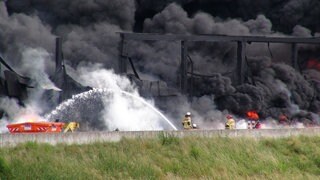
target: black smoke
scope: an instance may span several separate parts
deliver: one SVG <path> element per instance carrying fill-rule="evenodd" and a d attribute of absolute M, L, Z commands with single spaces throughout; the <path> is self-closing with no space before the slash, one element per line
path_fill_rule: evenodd
<path fill-rule="evenodd" d="M 36 48 L 40 47 L 54 55 L 54 37 L 59 36 L 63 37 L 64 55 L 67 65 L 75 69 L 80 66 L 85 66 L 95 63 L 101 63 L 105 68 L 117 70 L 119 32 L 136 32 L 182 34 L 204 34 L 272 36 L 290 36 L 311 37 L 320 32 L 320 25 L 318 21 L 320 14 L 320 2 L 316 0 L 273 0 L 267 1 L 241 0 L 168 0 L 164 1 L 142 0 L 91 0 L 87 1 L 73 0 L 27 0 L 23 1 L 15 0 L 10 0 L 0 3 L 0 50 L 12 66 L 19 66 L 19 58 L 26 47 Z M 159 101 L 161 106 L 173 119 L 179 119 L 185 111 L 191 110 L 205 121 L 215 121 L 214 113 L 207 109 L 216 109 L 220 112 L 227 111 L 242 116 L 249 110 L 256 109 L 263 118 L 276 117 L 283 113 L 293 116 L 302 112 L 316 114 L 320 113 L 319 78 L 317 70 L 303 69 L 295 70 L 290 65 L 290 46 L 283 44 L 261 44 L 253 43 L 247 45 L 247 74 L 245 84 L 239 85 L 233 81 L 236 64 L 236 44 L 228 43 L 189 43 L 189 55 L 194 63 L 194 72 L 205 76 L 193 76 L 193 88 L 192 97 L 188 99 L 179 95 L 166 101 Z M 134 59 L 138 72 L 147 77 L 166 82 L 170 87 L 178 88 L 178 70 L 180 63 L 180 45 L 176 42 L 129 42 L 128 55 Z M 319 46 L 302 45 L 298 47 L 299 52 L 311 49 L 313 53 L 319 51 Z M 52 67 L 54 57 L 52 56 L 48 63 Z M 53 74 L 52 70 L 48 70 L 48 74 Z M 315 53 L 315 57 L 320 58 L 319 54 Z M 305 60 L 307 57 L 298 57 Z"/>
<path fill-rule="evenodd" d="M 189 16 L 193 16 L 199 12 L 204 12 L 221 19 L 241 19 L 245 21 L 256 18 L 258 14 L 262 14 L 272 22 L 273 30 L 287 34 L 292 33 L 293 28 L 298 24 L 309 29 L 314 33 L 315 33 L 320 31 L 320 26 L 317 22 L 320 15 L 320 2 L 317 0 L 272 0 L 266 1 L 244 0 L 172 0 L 160 1 L 144 0 L 140 0 L 137 12 L 140 18 L 136 21 L 144 21 L 144 19 L 152 17 L 160 11 L 162 11 L 166 6 L 172 2 L 175 2 L 185 9 Z"/>
<path fill-rule="evenodd" d="M 307 78 L 304 74 L 308 73 L 309 69 L 304 69 L 296 70 L 291 67 L 291 51 L 289 45 L 281 44 L 248 44 L 246 61 L 248 69 L 246 83 L 241 85 L 237 85 L 229 80 L 233 78 L 236 66 L 236 45 L 228 43 L 189 43 L 189 53 L 194 63 L 194 72 L 204 75 L 202 78 L 197 77 L 193 78 L 195 92 L 193 95 L 199 97 L 207 95 L 214 95 L 214 100 L 220 110 L 227 110 L 240 116 L 244 116 L 245 112 L 252 110 L 257 110 L 262 118 L 271 117 L 278 118 L 280 114 L 286 114 L 292 116 L 303 111 L 311 111 L 317 114 L 319 110 L 314 111 L 318 104 L 317 91 L 312 84 L 317 83 Z M 262 14 L 256 14 L 255 19 L 250 19 L 246 21 L 240 18 L 223 20 L 219 17 L 214 17 L 209 14 L 200 11 L 192 16 L 186 12 L 179 4 L 172 3 L 151 18 L 145 19 L 143 27 L 143 32 L 153 33 L 188 34 L 209 34 L 240 35 L 287 36 L 311 37 L 314 31 L 302 26 L 297 23 L 292 29 L 292 34 L 290 35 L 274 30 L 272 21 Z M 174 43 L 169 45 L 163 42 L 157 42 L 150 45 L 155 50 L 149 51 L 144 50 L 149 48 L 144 46 L 143 51 L 135 47 L 133 54 L 138 54 L 137 57 L 147 60 L 140 63 L 146 66 L 158 75 L 158 77 L 167 80 L 175 81 L 172 71 L 169 69 L 168 64 L 175 64 L 177 68 L 179 64 L 179 57 L 171 56 L 171 59 L 167 58 L 162 54 L 174 54 L 174 52 L 179 52 L 179 45 Z M 300 45 L 298 51 L 310 48 L 319 49 L 319 46 L 315 47 L 306 45 Z M 217 72 L 223 74 L 223 76 L 213 76 Z M 166 73 L 164 69 L 162 66 L 168 67 Z M 149 63 L 146 61 L 157 62 L 155 63 Z M 205 110 L 201 113 L 205 114 Z"/>

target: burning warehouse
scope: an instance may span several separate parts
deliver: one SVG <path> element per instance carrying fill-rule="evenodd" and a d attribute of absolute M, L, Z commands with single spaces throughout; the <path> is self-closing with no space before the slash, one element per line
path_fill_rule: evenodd
<path fill-rule="evenodd" d="M 0 77 L 0 95 L 1 97 L 6 96 L 18 99 L 18 103 L 22 105 L 24 100 L 27 99 L 27 93 L 26 89 L 28 88 L 32 88 L 34 86 L 34 82 L 29 78 L 28 77 L 24 77 L 18 74 L 6 63 L 2 57 L 0 57 L 1 67 L 5 67 L 6 69 L 0 74 L 4 74 L 4 77 Z M 3 113 L 5 112 L 1 112 L 1 116 Z"/>
<path fill-rule="evenodd" d="M 314 83 L 314 79 L 308 79 L 307 74 L 311 67 L 316 68 L 317 64 L 311 60 L 305 62 L 300 53 L 307 46 L 298 44 L 317 44 L 310 47 L 319 48 L 320 38 L 269 37 L 249 36 L 228 36 L 206 35 L 170 35 L 148 34 L 135 34 L 121 33 L 122 40 L 120 44 L 121 49 L 119 62 L 120 66 L 119 68 L 122 73 L 126 73 L 127 69 L 126 64 L 123 54 L 130 52 L 135 55 L 136 52 L 128 50 L 124 51 L 129 47 L 122 46 L 129 46 L 130 41 L 176 41 L 180 42 L 181 62 L 177 69 L 178 86 L 181 92 L 192 97 L 199 97 L 207 95 L 214 95 L 214 100 L 217 104 L 219 109 L 226 109 L 240 116 L 245 117 L 245 113 L 251 109 L 254 109 L 260 113 L 263 118 L 271 117 L 276 118 L 283 113 L 293 115 L 305 111 L 297 109 L 293 110 L 293 107 L 297 107 L 295 101 L 299 100 L 299 103 L 304 103 L 300 96 L 305 93 L 312 93 L 304 96 L 312 95 L 313 101 L 316 96 L 316 90 L 309 83 Z M 196 69 L 198 61 L 191 60 L 192 54 L 200 53 L 194 50 L 194 44 L 198 41 L 212 42 L 217 45 L 220 41 L 227 46 L 226 42 L 235 42 L 236 44 L 234 56 L 235 62 L 228 65 L 227 71 L 221 72 L 222 66 L 219 62 L 211 62 L 215 65 L 219 67 L 219 69 L 212 67 L 211 71 L 203 72 L 203 69 Z M 270 43 L 287 43 L 290 49 L 288 58 L 279 63 L 275 61 L 270 47 Z M 250 47 L 261 46 L 253 43 L 265 43 L 270 57 L 264 57 L 260 60 L 262 64 L 257 64 L 257 58 L 250 55 Z M 225 84 L 227 81 L 229 88 L 224 90 L 230 92 L 219 92 L 221 86 Z M 315 102 L 308 101 L 310 108 L 316 106 Z M 308 120 L 317 122 L 317 118 L 311 118 L 309 113 Z M 297 93 L 291 95 L 292 88 Z M 207 46 L 197 43 L 204 48 Z M 187 44 L 191 47 L 189 51 Z M 292 81 L 287 86 L 288 81 Z M 307 90 L 310 92 L 301 92 Z"/>
<path fill-rule="evenodd" d="M 317 122 L 320 109 L 319 84 L 320 76 L 318 66 L 320 59 L 319 48 L 319 24 L 317 20 L 320 14 L 318 1 L 312 0 L 306 5 L 302 1 L 284 0 L 281 5 L 275 1 L 262 2 L 250 1 L 245 2 L 216 0 L 212 1 L 163 1 L 156 3 L 149 0 L 89 1 L 88 5 L 77 1 L 49 1 L 31 0 L 27 1 L 9 0 L 0 4 L 0 38 L 1 36 L 0 49 L 8 63 L 17 72 L 29 72 L 30 79 L 35 79 L 32 72 L 41 72 L 48 76 L 54 86 L 63 91 L 54 91 L 53 95 L 47 92 L 41 94 L 42 99 L 53 99 L 56 103 L 89 89 L 86 87 L 105 88 L 102 84 L 110 77 L 104 77 L 98 82 L 96 78 L 98 72 L 117 78 L 100 69 L 107 69 L 128 77 L 115 84 L 128 92 L 137 87 L 141 95 L 148 98 L 153 97 L 156 105 L 178 125 L 184 112 L 191 111 L 199 125 L 213 128 L 217 122 L 223 121 L 225 114 L 231 113 L 238 117 L 246 118 L 246 112 L 252 110 L 257 111 L 261 120 L 271 118 L 276 119 L 282 114 L 286 114 L 290 120 Z M 28 61 L 24 62 L 23 54 L 28 48 L 41 49 L 48 54 L 43 67 L 26 65 Z M 64 63 L 58 61 L 53 58 L 55 53 L 54 40 L 56 36 L 62 36 Z M 104 128 L 100 122 L 110 121 L 105 113 L 90 113 L 95 115 L 90 126 L 100 129 Z M 100 108 L 104 103 L 92 101 L 85 106 L 96 110 L 94 104 Z M 18 78 L 24 89 L 35 89 L 23 79 Z M 42 114 L 51 110 L 57 103 L 50 106 L 42 101 L 40 107 L 46 107 Z M 75 111 L 71 115 L 86 122 L 91 116 L 80 117 L 79 112 Z M 129 87 L 123 85 L 129 78 L 132 83 Z M 152 39 L 150 34 L 160 34 L 157 39 Z M 78 82 L 71 85 L 72 78 Z M 273 42 L 280 39 L 286 42 Z M 95 124 L 94 119 L 100 119 Z M 59 67 L 55 68 L 56 63 Z"/>
<path fill-rule="evenodd" d="M 41 90 L 43 94 L 43 99 L 48 102 L 47 105 L 52 108 L 56 106 L 73 95 L 81 92 L 90 90 L 90 87 L 84 87 L 80 84 L 74 80 L 67 74 L 64 66 L 64 62 L 62 52 L 61 39 L 57 37 L 56 42 L 56 67 L 54 75 L 50 78 L 55 85 L 56 86 L 49 86 L 29 77 L 27 77 L 20 75 L 11 68 L 2 57 L 0 57 L 1 67 L 0 69 L 6 69 L 0 74 L 4 74 L 4 77 L 1 77 L 0 87 L 0 97 L 6 97 L 15 99 L 19 105 L 24 106 L 27 102 L 31 92 L 27 90 L 32 88 Z M 6 114 L 5 109 L 1 109 L 1 117 Z"/>

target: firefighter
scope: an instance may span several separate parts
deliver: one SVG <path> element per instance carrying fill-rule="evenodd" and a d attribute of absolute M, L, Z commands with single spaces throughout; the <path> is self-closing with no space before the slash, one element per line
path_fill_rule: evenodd
<path fill-rule="evenodd" d="M 279 124 L 284 126 L 288 125 L 288 121 L 289 121 L 287 116 L 285 114 L 281 114 L 279 117 Z"/>
<path fill-rule="evenodd" d="M 233 115 L 228 115 L 226 116 L 227 120 L 225 126 L 226 129 L 235 129 L 235 121 L 232 116 Z"/>
<path fill-rule="evenodd" d="M 186 129 L 192 129 L 193 127 L 192 126 L 191 113 L 189 112 L 188 111 L 185 115 L 185 116 L 182 121 L 183 128 Z"/>
<path fill-rule="evenodd" d="M 261 124 L 259 120 L 257 120 L 255 124 L 254 129 L 261 129 Z"/>
<path fill-rule="evenodd" d="M 251 121 L 249 118 L 248 123 L 248 129 L 258 129 L 255 127 L 260 127 L 261 123 L 260 125 L 259 119 L 255 120 L 251 119 Z"/>
<path fill-rule="evenodd" d="M 248 111 L 246 114 L 248 121 L 247 119 L 248 126 L 247 124 L 248 129 L 256 129 L 257 124 L 259 128 L 260 124 L 259 119 L 259 117 L 258 113 L 255 111 Z"/>
<path fill-rule="evenodd" d="M 75 129 L 79 128 L 79 123 L 75 122 L 71 122 L 67 124 L 64 130 L 64 133 L 68 132 L 70 130 L 72 132 L 74 132 Z"/>

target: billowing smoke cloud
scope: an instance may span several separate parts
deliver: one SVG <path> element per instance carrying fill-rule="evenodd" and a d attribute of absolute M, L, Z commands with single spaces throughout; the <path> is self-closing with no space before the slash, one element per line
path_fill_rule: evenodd
<path fill-rule="evenodd" d="M 153 33 L 189 34 L 253 35 L 258 36 L 289 36 L 310 37 L 320 31 L 318 20 L 320 13 L 320 3 L 316 0 L 286 0 L 281 3 L 275 0 L 269 1 L 235 1 L 215 0 L 211 1 L 175 0 L 157 2 L 148 0 L 125 0 L 71 1 L 12 0 L 0 3 L 0 39 L 1 53 L 10 60 L 9 64 L 27 74 L 33 72 L 52 75 L 53 70 L 54 36 L 63 36 L 64 57 L 68 68 L 75 68 L 100 63 L 104 68 L 117 70 L 118 46 L 119 36 L 116 32 L 137 30 Z M 173 97 L 168 98 L 164 101 L 154 102 L 160 106 L 177 125 L 186 111 L 191 111 L 194 117 L 195 122 L 204 127 L 220 127 L 226 113 L 232 113 L 242 117 L 247 110 L 257 110 L 262 118 L 271 117 L 275 118 L 282 113 L 286 113 L 292 118 L 318 119 L 316 114 L 320 111 L 319 82 L 318 70 L 312 69 L 306 69 L 304 64 L 300 61 L 300 72 L 290 67 L 290 56 L 291 46 L 282 44 L 247 44 L 247 75 L 245 84 L 238 86 L 233 82 L 236 65 L 236 45 L 231 43 L 208 43 L 198 42 L 188 44 L 189 55 L 193 63 L 194 73 L 201 76 L 193 76 L 193 87 L 192 97 L 186 97 L 178 93 Z M 136 42 L 129 42 L 128 55 L 134 59 L 134 63 L 142 77 L 150 77 L 154 80 L 165 81 L 170 88 L 176 88 L 179 81 L 180 49 L 180 42 L 168 42 L 161 41 L 148 43 Z M 24 51 L 26 47 L 36 49 L 40 48 L 47 53 L 43 71 L 36 70 L 36 66 L 20 66 L 20 60 L 25 56 Z M 104 81 L 87 84 L 89 79 L 84 79 L 83 74 L 100 81 L 100 74 L 105 74 L 101 67 L 94 67 L 89 71 L 75 71 L 73 77 L 83 84 L 98 87 L 99 83 L 105 87 Z M 80 121 L 88 121 L 90 126 L 100 130 L 109 126 L 113 128 L 121 126 L 116 122 L 101 125 L 104 119 L 111 118 L 109 113 L 95 113 L 94 117 L 84 116 Z M 86 108 L 93 111 L 96 106 L 90 106 L 93 102 L 100 108 L 104 108 L 107 102 L 96 100 L 88 100 Z M 315 53 L 320 48 L 304 45 L 300 45 L 299 51 L 310 50 Z M 132 86 L 125 86 L 123 90 L 133 92 Z M 99 74 L 95 74 L 95 69 Z"/>
<path fill-rule="evenodd" d="M 34 48 L 41 47 L 45 49 L 53 50 L 54 44 L 54 37 L 51 33 L 50 27 L 41 22 L 38 16 L 33 15 L 19 14 L 14 14 L 10 15 L 7 13 L 7 9 L 4 2 L 0 2 L 0 36 L 1 40 L 0 45 L 1 53 L 5 55 L 6 59 L 11 60 L 8 63 L 14 66 L 18 66 L 20 64 L 21 54 L 26 47 L 30 48 Z"/>
<path fill-rule="evenodd" d="M 299 24 L 310 29 L 312 33 L 319 32 L 320 28 L 319 23 L 317 23 L 320 12 L 320 2 L 316 0 L 282 0 L 281 2 L 277 0 L 262 1 L 248 0 L 235 0 L 231 1 L 227 0 L 178 0 L 155 2 L 151 0 L 140 0 L 139 6 L 137 7 L 138 23 L 146 18 L 150 18 L 165 8 L 169 3 L 175 2 L 183 7 L 187 11 L 189 16 L 192 16 L 200 11 L 208 13 L 214 17 L 218 17 L 224 19 L 242 19 L 245 21 L 256 18 L 257 14 L 264 14 L 272 23 L 274 30 L 288 34 L 290 34 L 295 26 Z"/>
<path fill-rule="evenodd" d="M 314 98 L 316 93 L 308 80 L 301 74 L 290 66 L 290 46 L 282 44 L 269 45 L 265 44 L 255 44 L 247 46 L 247 63 L 249 76 L 248 83 L 239 86 L 235 86 L 231 83 L 232 75 L 236 68 L 235 45 L 227 43 L 189 43 L 189 53 L 194 65 L 194 72 L 208 76 L 203 78 L 196 77 L 194 80 L 194 94 L 199 97 L 209 95 L 214 95 L 214 101 L 218 104 L 218 109 L 222 110 L 226 109 L 241 116 L 247 111 L 254 109 L 259 111 L 262 117 L 272 117 L 276 118 L 282 113 L 293 115 L 301 112 L 301 110 L 308 110 L 315 105 L 318 100 Z M 285 36 L 284 34 L 272 31 L 272 22 L 263 15 L 258 15 L 256 19 L 245 21 L 232 19 L 224 21 L 202 12 L 196 14 L 190 18 L 185 10 L 180 6 L 174 3 L 169 5 L 161 12 L 157 14 L 151 19 L 146 19 L 144 23 L 144 31 L 152 33 L 204 34 L 250 35 Z M 157 75 L 160 79 L 169 80 L 175 83 L 177 76 L 172 76 L 172 70 L 169 64 L 174 65 L 177 70 L 181 59 L 173 52 L 179 52 L 179 44 L 163 42 L 156 42 L 149 45 L 141 45 L 142 49 L 136 48 L 131 52 L 138 59 L 146 59 L 139 64 Z M 299 25 L 294 27 L 293 32 L 293 36 L 310 37 L 312 33 L 306 28 Z M 206 116 L 206 109 L 207 104 L 198 104 L 199 109 L 197 112 L 202 116 Z M 311 113 L 307 117 L 317 121 L 318 118 L 312 118 Z M 228 76 L 223 76 L 215 73 L 221 73 Z M 314 113 L 320 112 L 317 109 Z M 136 43 L 134 47 L 139 47 Z M 149 51 L 145 49 L 154 49 Z"/>
<path fill-rule="evenodd" d="M 134 21 L 134 16 L 135 6 L 134 1 L 118 0 L 120 1 L 104 0 L 90 0 L 84 2 L 80 0 L 70 1 L 59 0 L 55 1 L 29 0 L 21 2 L 21 1 L 12 0 L 7 2 L 7 6 L 9 7 L 9 11 L 14 12 L 22 12 L 28 14 L 36 14 L 44 21 L 48 22 L 54 27 L 58 26 L 64 23 L 67 24 L 79 24 L 80 26 L 84 26 L 101 22 L 107 22 L 110 24 L 117 24 L 122 28 L 120 29 L 130 30 L 133 25 Z M 36 5 L 31 7 L 31 4 Z"/>
<path fill-rule="evenodd" d="M 43 49 L 30 49 L 28 48 L 23 51 L 22 56 L 22 62 L 18 69 L 17 70 L 21 73 L 35 80 L 39 85 L 41 87 L 44 89 L 53 89 L 59 91 L 60 89 L 56 87 L 55 86 L 51 81 L 48 76 L 49 75 L 45 73 L 51 69 L 53 69 L 54 65 L 51 60 L 51 58 L 48 52 L 47 52 Z"/>
<path fill-rule="evenodd" d="M 64 26 L 59 29 L 59 33 L 64 35 L 65 42 L 63 43 L 65 57 L 70 60 L 69 62 L 71 66 L 75 67 L 81 62 L 98 62 L 103 63 L 105 67 L 112 68 L 117 68 L 117 62 L 113 60 L 117 58 L 118 54 L 117 51 L 117 44 L 119 41 L 119 35 L 115 33 L 122 31 L 118 26 L 112 25 L 105 23 L 100 23 L 85 27 L 75 26 Z M 69 33 L 64 33 L 65 27 Z"/>
<path fill-rule="evenodd" d="M 63 37 L 64 41 L 64 56 L 74 68 L 82 61 L 87 61 L 103 62 L 106 68 L 117 68 L 116 63 L 114 60 L 117 56 L 117 45 L 119 37 L 118 32 L 125 30 L 131 30 L 134 23 L 134 17 L 135 5 L 134 1 L 121 0 L 117 1 L 108 0 L 90 1 L 82 2 L 84 1 L 50 1 L 46 2 L 39 0 L 31 0 L 22 2 L 13 0 L 8 2 L 7 5 L 10 12 L 22 12 L 29 15 L 37 17 L 43 21 L 43 24 L 51 25 L 52 33 Z M 52 40 L 47 42 L 54 45 L 54 41 Z M 37 6 L 30 6 L 31 3 Z M 49 52 L 52 52 L 51 48 Z"/>

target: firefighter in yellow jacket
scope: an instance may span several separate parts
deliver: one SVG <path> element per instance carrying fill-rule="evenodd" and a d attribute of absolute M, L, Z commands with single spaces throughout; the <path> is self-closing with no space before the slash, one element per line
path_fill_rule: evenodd
<path fill-rule="evenodd" d="M 64 133 L 65 133 L 69 131 L 74 132 L 75 129 L 79 128 L 80 124 L 79 126 L 79 123 L 75 122 L 70 122 L 65 126 Z"/>
<path fill-rule="evenodd" d="M 232 116 L 233 115 L 228 115 L 226 116 L 227 120 L 227 123 L 226 121 L 225 128 L 228 129 L 235 129 L 235 121 Z"/>
<path fill-rule="evenodd" d="M 189 112 L 187 112 L 183 120 L 182 119 L 182 124 L 184 129 L 192 129 L 193 127 L 192 126 L 191 113 Z"/>

